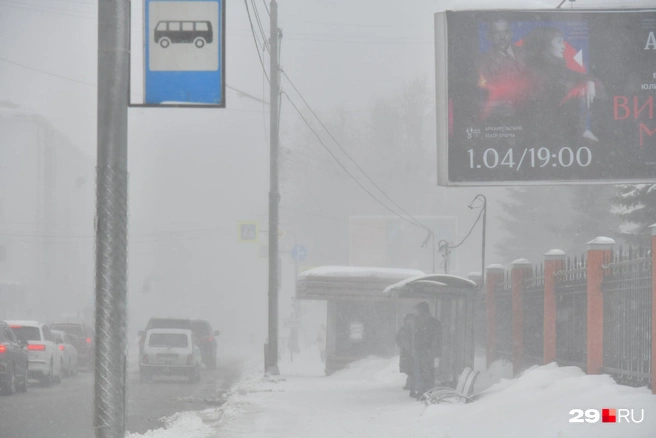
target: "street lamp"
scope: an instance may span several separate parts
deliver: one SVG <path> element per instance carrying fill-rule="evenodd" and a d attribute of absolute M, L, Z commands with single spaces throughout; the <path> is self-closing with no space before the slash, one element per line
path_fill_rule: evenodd
<path fill-rule="evenodd" d="M 443 252 L 444 264 L 444 274 L 448 274 L 448 265 L 449 261 L 450 251 L 449 243 L 445 240 L 441 240 L 438 244 L 438 251 Z"/>
<path fill-rule="evenodd" d="M 486 234 L 486 223 L 487 205 L 487 201 L 485 196 L 479 193 L 471 202 L 468 207 L 471 209 L 476 208 L 482 208 L 483 219 L 482 232 L 482 249 L 481 282 L 481 288 L 483 288 L 485 283 L 485 256 Z M 476 201 L 481 201 L 483 205 L 475 206 Z"/>

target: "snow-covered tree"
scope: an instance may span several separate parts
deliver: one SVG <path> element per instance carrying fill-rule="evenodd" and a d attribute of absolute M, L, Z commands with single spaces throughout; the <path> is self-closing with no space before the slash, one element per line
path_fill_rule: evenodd
<path fill-rule="evenodd" d="M 651 234 L 649 226 L 656 223 L 656 185 L 650 184 L 637 184 L 633 185 L 619 185 L 617 195 L 614 199 L 614 211 L 620 219 L 621 223 L 620 228 L 620 237 L 630 242 L 636 243 L 648 238 Z"/>

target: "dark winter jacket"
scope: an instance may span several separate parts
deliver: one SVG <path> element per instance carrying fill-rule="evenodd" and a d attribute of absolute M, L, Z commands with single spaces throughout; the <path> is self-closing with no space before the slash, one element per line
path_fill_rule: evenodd
<path fill-rule="evenodd" d="M 412 355 L 412 330 L 406 326 L 402 326 L 398 332 L 396 338 L 396 342 L 400 349 L 400 373 L 411 373 L 413 368 Z"/>
<path fill-rule="evenodd" d="M 414 339 L 413 357 L 439 357 L 441 350 L 441 342 L 442 338 L 441 323 L 435 318 L 431 316 L 417 318 Z"/>

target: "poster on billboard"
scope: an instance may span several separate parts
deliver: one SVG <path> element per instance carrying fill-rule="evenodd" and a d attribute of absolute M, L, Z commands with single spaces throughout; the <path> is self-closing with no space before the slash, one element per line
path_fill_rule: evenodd
<path fill-rule="evenodd" d="M 443 185 L 487 185 L 656 182 L 656 121 L 654 117 L 656 86 L 656 10 L 573 10 L 558 9 L 545 11 L 504 10 L 500 11 L 446 11 L 435 15 L 437 120 L 438 126 L 438 184 Z"/>

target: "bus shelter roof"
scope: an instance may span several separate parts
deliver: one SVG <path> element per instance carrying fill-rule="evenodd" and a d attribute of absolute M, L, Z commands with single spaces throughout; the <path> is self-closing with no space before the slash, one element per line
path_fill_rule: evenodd
<path fill-rule="evenodd" d="M 445 274 L 429 274 L 408 278 L 391 285 L 384 289 L 383 294 L 389 297 L 424 298 L 434 298 L 439 295 L 465 293 L 476 289 L 477 284 L 471 280 L 457 276 Z"/>

